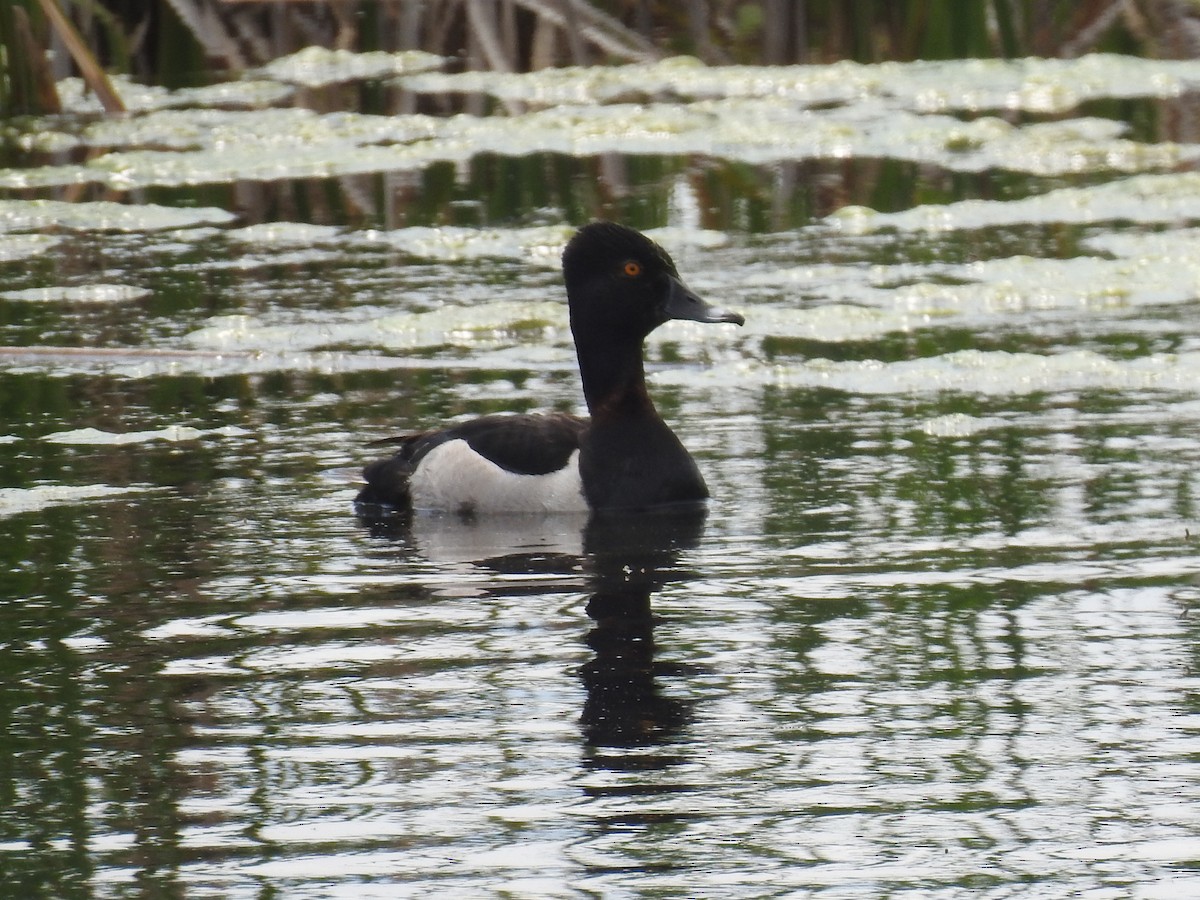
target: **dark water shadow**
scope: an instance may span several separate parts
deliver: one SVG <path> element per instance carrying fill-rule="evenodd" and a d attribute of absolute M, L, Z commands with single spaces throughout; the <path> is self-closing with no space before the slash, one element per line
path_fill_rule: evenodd
<path fill-rule="evenodd" d="M 585 745 L 592 750 L 590 764 L 607 768 L 663 768 L 678 761 L 674 755 L 602 753 L 602 749 L 649 749 L 675 743 L 693 717 L 693 702 L 664 694 L 661 678 L 686 674 L 681 668 L 657 661 L 654 629 L 659 620 L 652 607 L 653 596 L 668 586 L 697 577 L 677 565 L 682 552 L 700 546 L 707 510 L 695 508 L 651 515 L 594 517 L 585 532 L 584 541 L 588 559 L 591 594 L 585 608 L 594 625 L 585 638 L 595 656 L 579 670 L 587 693 L 580 720 Z"/>

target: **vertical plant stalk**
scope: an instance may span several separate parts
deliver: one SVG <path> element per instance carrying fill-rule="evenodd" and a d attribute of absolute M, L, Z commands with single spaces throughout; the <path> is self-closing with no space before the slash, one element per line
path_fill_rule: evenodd
<path fill-rule="evenodd" d="M 578 40 L 581 49 L 585 42 L 618 59 L 626 61 L 643 62 L 660 59 L 664 54 L 648 39 L 624 26 L 620 21 L 592 6 L 584 0 L 512 0 L 516 5 L 525 8 L 539 17 L 565 30 L 569 41 Z M 576 56 L 573 46 L 571 55 Z"/>
<path fill-rule="evenodd" d="M 566 34 L 572 62 L 575 66 L 585 66 L 589 64 L 588 51 L 581 34 L 579 16 L 574 4 L 569 0 L 559 0 L 562 10 L 563 27 Z M 539 16 L 539 23 L 546 21 L 545 16 Z"/>
<path fill-rule="evenodd" d="M 54 79 L 44 49 L 36 39 L 26 9 L 15 5 L 12 9 L 12 28 L 16 59 L 22 61 L 12 66 L 14 91 L 18 99 L 12 106 L 26 112 L 49 113 L 58 113 L 62 111 L 61 101 L 58 95 Z"/>
<path fill-rule="evenodd" d="M 234 13 L 229 4 L 216 7 L 192 0 L 165 0 L 177 17 L 192 34 L 206 55 L 222 62 L 225 67 L 235 69 L 245 69 L 251 64 L 250 59 L 238 46 L 233 33 L 233 26 L 226 23 Z M 259 54 L 258 61 L 265 62 L 274 57 L 269 52 L 266 38 L 262 35 L 247 35 L 244 30 L 239 36 L 247 41 Z"/>
<path fill-rule="evenodd" d="M 510 73 L 514 71 L 514 65 L 505 52 L 502 39 L 499 33 L 495 16 L 495 5 L 485 0 L 468 0 L 467 7 L 468 22 L 481 50 L 484 59 L 492 71 Z"/>
<path fill-rule="evenodd" d="M 1122 15 L 1126 14 L 1128 4 L 1120 0 L 1115 0 L 1108 7 L 1100 11 L 1091 21 L 1087 22 L 1068 40 L 1059 45 L 1058 55 L 1063 58 L 1074 58 L 1090 51 Z"/>
<path fill-rule="evenodd" d="M 51 26 L 57 33 L 78 67 L 85 81 L 98 98 L 105 111 L 109 113 L 122 113 L 126 111 L 126 107 L 112 85 L 108 77 L 84 42 L 82 38 L 59 6 L 57 0 L 39 0 L 39 4 Z"/>

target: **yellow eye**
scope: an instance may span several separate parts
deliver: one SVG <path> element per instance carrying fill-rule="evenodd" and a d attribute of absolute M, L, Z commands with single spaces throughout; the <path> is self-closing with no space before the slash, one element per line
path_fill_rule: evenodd
<path fill-rule="evenodd" d="M 627 277 L 638 277 L 642 272 L 642 268 L 641 264 L 634 260 L 630 260 L 624 263 L 623 272 Z"/>

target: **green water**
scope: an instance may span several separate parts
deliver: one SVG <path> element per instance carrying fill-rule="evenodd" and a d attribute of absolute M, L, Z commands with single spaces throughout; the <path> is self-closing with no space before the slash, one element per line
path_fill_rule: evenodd
<path fill-rule="evenodd" d="M 1200 892 L 1197 474 L 1200 469 L 1200 276 L 1195 259 L 1200 183 L 1190 168 L 1200 147 L 1184 130 L 1196 66 L 1092 56 L 1077 61 L 704 70 L 689 62 L 489 79 L 412 73 L 427 60 L 346 62 L 306 58 L 206 93 L 125 88 L 137 113 L 125 120 L 95 120 L 81 96 L 61 120 L 10 123 L 0 209 L 0 895 L 16 897 L 799 897 L 1187 896 Z M 423 516 L 408 528 L 354 518 L 354 480 L 374 438 L 480 412 L 581 408 L 556 260 L 573 227 L 601 214 L 652 230 L 696 291 L 747 316 L 744 329 L 673 322 L 647 343 L 651 389 L 664 415 L 696 457 L 714 494 L 706 519 L 604 530 L 575 517 L 466 523 Z M 487 91 L 489 116 L 369 115 L 331 104 L 322 79 L 349 83 L 386 62 L 402 79 L 370 86 L 399 107 L 449 91 Z"/>

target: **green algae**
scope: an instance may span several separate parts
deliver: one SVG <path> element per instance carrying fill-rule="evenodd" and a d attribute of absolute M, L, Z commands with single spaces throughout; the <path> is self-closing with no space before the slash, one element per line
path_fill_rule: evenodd
<path fill-rule="evenodd" d="M 346 50 L 311 46 L 273 61 L 257 70 L 256 77 L 292 83 L 309 87 L 315 87 L 349 81 L 404 76 L 440 68 L 447 62 L 445 58 L 428 52 L 411 50 L 391 53 L 379 51 L 356 53 Z"/>
<path fill-rule="evenodd" d="M 521 332 L 540 340 L 560 338 L 566 331 L 566 309 L 563 303 L 497 301 L 485 304 L 440 307 L 426 312 L 407 312 L 351 321 L 324 318 L 318 321 L 274 324 L 243 314 L 215 317 L 186 337 L 189 345 L 206 350 L 275 353 L 347 345 L 409 351 L 427 348 L 455 346 L 476 351 L 511 345 Z"/>
<path fill-rule="evenodd" d="M 145 298 L 152 293 L 147 289 L 129 285 L 113 284 L 86 284 L 88 285 L 33 288 L 21 290 L 0 291 L 0 299 L 45 303 L 46 302 L 89 303 L 102 304 L 131 302 Z"/>
<path fill-rule="evenodd" d="M 758 166 L 782 161 L 878 158 L 933 165 L 960 172 L 1003 170 L 1046 176 L 1098 172 L 1145 172 L 1172 168 L 1197 160 L 1196 146 L 1168 141 L 1150 143 L 1129 138 L 1121 122 L 1079 116 L 1065 121 L 1012 121 L 999 115 L 960 115 L 1018 110 L 1058 114 L 1090 100 L 1119 97 L 1174 98 L 1200 84 L 1200 68 L 1195 64 L 1101 56 L 1070 60 L 966 61 L 865 66 L 851 63 L 784 68 L 710 67 L 679 59 L 638 66 L 548 70 L 526 74 L 482 73 L 403 75 L 404 90 L 486 92 L 505 100 L 520 100 L 527 110 L 510 115 L 380 116 L 279 106 L 290 98 L 284 76 L 317 84 L 431 67 L 437 60 L 308 50 L 266 68 L 247 81 L 175 92 L 123 83 L 133 116 L 92 121 L 77 136 L 55 126 L 38 128 L 23 138 L 30 147 L 86 146 L 100 152 L 86 161 L 0 171 L 0 188 L 33 189 L 88 184 L 119 190 L 425 170 L 436 163 L 461 163 L 483 152 L 517 157 L 540 152 L 584 156 L 612 153 L 708 157 Z M 66 84 L 68 109 L 83 113 L 87 104 Z"/>
<path fill-rule="evenodd" d="M 461 163 L 482 152 L 516 157 L 539 152 L 588 157 L 614 152 L 666 156 L 697 155 L 759 165 L 791 160 L 873 157 L 937 165 L 951 171 L 976 172 L 997 168 L 1046 176 L 1107 170 L 1136 172 L 1174 167 L 1200 155 L 1198 149 L 1169 142 L 1146 144 L 1122 138 L 1119 125 L 1099 118 L 1015 126 L 993 117 L 964 122 L 952 116 L 886 110 L 876 105 L 807 110 L 770 100 L 721 100 L 679 106 L 666 104 L 552 108 L 509 117 L 417 117 L 321 116 L 303 109 L 178 111 L 163 110 L 125 121 L 111 120 L 91 126 L 81 139 L 90 146 L 114 148 L 84 163 L 0 171 L 0 187 L 25 188 L 91 183 L 118 190 L 152 187 L 331 177 L 393 171 L 419 171 L 437 163 Z"/>
<path fill-rule="evenodd" d="M 230 230 L 224 233 L 226 238 L 257 247 L 305 247 L 340 242 L 344 230 L 338 227 L 295 222 L 268 222 Z"/>
<path fill-rule="evenodd" d="M 69 485 L 47 485 L 30 488 L 0 488 L 0 518 L 39 510 L 54 506 L 84 503 L 91 504 L 99 501 L 116 499 L 145 492 L 148 488 L 136 486 L 115 486 L 99 484 L 73 486 Z"/>
<path fill-rule="evenodd" d="M 417 173 L 448 162 L 459 170 L 482 153 L 513 158 L 542 154 L 716 159 L 759 167 L 813 160 L 889 160 L 956 173 L 1020 172 L 1039 177 L 1107 176 L 1108 182 L 1058 187 L 1013 199 L 929 203 L 892 213 L 847 205 L 807 232 L 829 242 L 891 234 L 922 243 L 931 235 L 1055 224 L 1095 226 L 1067 258 L 1001 251 L 963 262 L 890 265 L 735 261 L 707 266 L 708 258 L 730 249 L 730 234 L 701 228 L 704 201 L 686 174 L 676 180 L 668 226 L 649 233 L 685 262 L 688 279 L 713 300 L 748 312 L 742 330 L 672 325 L 649 339 L 652 354 L 703 357 L 705 376 L 731 383 L 849 385 L 846 389 L 999 391 L 994 384 L 1014 374 L 1010 356 L 946 356 L 916 361 L 762 360 L 759 351 L 772 338 L 853 346 L 945 327 L 983 330 L 1078 317 L 1110 332 L 1135 310 L 1186 305 L 1196 296 L 1200 268 L 1191 261 L 1192 230 L 1142 235 L 1127 226 L 1168 226 L 1200 218 L 1200 174 L 1174 170 L 1200 157 L 1197 144 L 1135 141 L 1123 122 L 1086 115 L 1039 122 L 1012 113 L 1064 113 L 1092 100 L 1137 96 L 1171 100 L 1200 85 L 1198 65 L 1098 56 L 1070 59 L 757 68 L 707 67 L 685 58 L 638 66 L 551 70 L 527 75 L 440 74 L 438 60 L 307 51 L 228 86 L 177 92 L 131 87 L 133 116 L 49 130 L 26 148 L 87 148 L 86 160 L 0 172 L 0 187 L 22 189 L 90 185 L 129 195 L 158 188 L 329 179 L 376 173 Z M 248 310 L 213 317 L 188 332 L 176 356 L 72 357 L 76 369 L 117 371 L 130 377 L 166 372 L 344 371 L 425 364 L 423 358 L 449 352 L 459 367 L 534 365 L 569 370 L 572 364 L 564 305 L 541 285 L 508 286 L 498 299 L 486 285 L 456 286 L 451 298 L 416 280 L 405 285 L 401 310 L 357 308 L 295 316 Z M 483 267 L 499 259 L 543 276 L 555 268 L 571 229 L 560 224 L 507 227 L 417 226 L 377 229 L 272 220 L 239 228 L 228 211 L 116 203 L 0 200 L 0 259 L 33 259 L 58 245 L 57 231 L 168 231 L 172 241 L 157 252 L 178 252 L 220 236 L 233 253 L 196 264 L 203 273 L 249 274 L 262 267 L 330 266 L 363 251 L 411 262 Z M 278 106 L 299 96 L 294 87 L 394 77 L 405 91 L 483 93 L 517 105 L 509 115 L 372 115 Z M 1017 361 L 1032 391 L 1073 384 L 1058 364 L 1080 364 L 1102 385 L 1175 385 L 1179 359 L 1130 373 L 1121 359 L 1032 354 Z M 111 279 L 88 285 L 25 287 L 5 294 L 8 301 L 113 302 L 146 296 L 111 294 Z M 27 355 L 12 366 L 40 366 Z"/>
<path fill-rule="evenodd" d="M 949 413 L 926 419 L 920 423 L 920 431 L 930 436 L 950 439 L 968 437 L 988 430 L 1005 427 L 1010 424 L 1008 420 L 995 416 L 975 416 L 964 413 Z"/>
<path fill-rule="evenodd" d="M 828 224 L 846 234 L 865 234 L 886 230 L 934 232 L 1045 224 L 1088 224 L 1125 221 L 1148 225 L 1177 223 L 1200 217 L 1200 172 L 1144 174 L 1084 187 L 1061 188 L 1026 198 L 1002 202 L 979 200 L 966 200 L 945 204 L 929 204 L 894 213 L 881 213 L 859 207 L 844 207 L 827 219 Z"/>
<path fill-rule="evenodd" d="M 825 65 L 787 66 L 705 66 L 695 59 L 676 58 L 640 65 L 589 68 L 579 67 L 524 73 L 474 72 L 424 74 L 403 80 L 407 90 L 429 94 L 480 94 L 542 106 L 587 106 L 666 96 L 692 100 L 771 98 L 806 107 L 856 103 L 877 98 L 893 107 L 925 113 L 1008 109 L 1037 113 L 1063 113 L 1086 102 L 1107 97 L 1175 97 L 1200 87 L 1200 66 L 1195 61 L 1150 60 L 1107 54 L 1090 54 L 1077 59 L 965 60 L 898 62 L 866 65 L 844 60 Z"/>
<path fill-rule="evenodd" d="M 1121 360 L 1088 349 L 1045 354 L 1026 352 L 964 350 L 900 361 L 811 359 L 798 362 L 763 363 L 744 359 L 712 366 L 699 372 L 664 369 L 654 373 L 651 380 L 658 384 L 707 388 L 719 387 L 720 391 L 759 390 L 769 386 L 776 388 L 822 388 L 862 395 L 893 395 L 928 396 L 947 394 L 987 396 L 1010 396 L 1100 391 L 1194 393 L 1200 378 L 1200 353 L 1162 353 Z"/>
<path fill-rule="evenodd" d="M 369 233 L 374 239 L 411 255 L 428 259 L 451 261 L 492 258 L 529 259 L 544 265 L 557 266 L 561 251 L 573 230 L 564 226 L 502 229 L 484 229 L 443 226 L 439 227 L 412 227 L 385 232 L 379 231 Z"/>
<path fill-rule="evenodd" d="M 76 231 L 111 231 L 120 232 L 153 231 L 211 224 L 224 224 L 237 219 L 234 214 L 219 208 L 186 208 L 144 204 L 137 205 L 103 201 L 76 203 L 52 200 L 0 200 L 0 233 L 54 228 Z"/>
<path fill-rule="evenodd" d="M 6 234 L 0 225 L 0 262 L 9 262 L 29 259 L 44 254 L 59 244 L 61 240 L 55 236 L 36 234 Z"/>
<path fill-rule="evenodd" d="M 841 61 L 825 65 L 763 67 L 753 66 L 708 67 L 691 58 L 674 58 L 653 63 L 615 67 L 554 69 L 522 74 L 493 73 L 427 74 L 405 80 L 406 90 L 437 94 L 451 92 L 487 94 L 501 99 L 539 105 L 597 105 L 665 95 L 679 99 L 775 98 L 793 105 L 818 106 L 836 103 L 850 105 L 876 97 L 891 107 L 919 112 L 1017 110 L 1041 113 L 1062 113 L 1094 99 L 1118 97 L 1172 98 L 1200 87 L 1200 64 L 1194 61 L 1149 60 L 1108 54 L 1093 54 L 1073 59 L 989 59 L 868 64 Z"/>
<path fill-rule="evenodd" d="M 41 439 L 47 442 L 52 443 L 76 445 L 105 445 L 114 446 L 161 441 L 172 443 L 194 441 L 210 436 L 219 436 L 230 437 L 242 436 L 248 433 L 245 429 L 235 426 L 228 426 L 210 429 L 200 429 L 185 425 L 169 425 L 159 429 L 128 432 L 110 432 L 90 427 L 49 434 Z"/>

